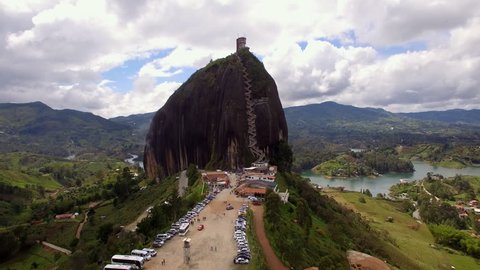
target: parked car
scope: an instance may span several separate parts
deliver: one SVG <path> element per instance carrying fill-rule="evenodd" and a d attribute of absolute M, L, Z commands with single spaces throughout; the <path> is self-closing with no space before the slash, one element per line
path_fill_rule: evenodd
<path fill-rule="evenodd" d="M 233 262 L 236 264 L 247 264 L 249 263 L 249 259 L 242 257 L 237 257 L 233 259 Z"/>
<path fill-rule="evenodd" d="M 240 251 L 237 255 L 237 257 L 243 257 L 249 259 L 251 259 L 251 253 L 248 251 L 249 252 L 245 251 Z"/>
<path fill-rule="evenodd" d="M 154 249 L 148 248 L 144 248 L 141 250 L 147 251 L 151 257 L 155 257 L 157 254 L 156 250 Z"/>
<path fill-rule="evenodd" d="M 226 206 L 226 210 L 231 210 L 235 208 L 230 204 L 229 204 Z"/>
<path fill-rule="evenodd" d="M 152 245 L 154 248 L 159 248 L 163 246 L 164 245 L 164 241 L 159 240 L 155 240 Z"/>

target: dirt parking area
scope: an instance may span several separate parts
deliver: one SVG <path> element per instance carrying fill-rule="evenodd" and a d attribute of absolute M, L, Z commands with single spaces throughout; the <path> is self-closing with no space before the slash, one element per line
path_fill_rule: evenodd
<path fill-rule="evenodd" d="M 233 264 L 233 259 L 236 254 L 236 244 L 233 238 L 234 222 L 238 214 L 237 210 L 242 204 L 247 202 L 245 198 L 238 198 L 233 194 L 231 194 L 231 189 L 225 189 L 218 194 L 200 213 L 199 217 L 201 221 L 197 221 L 191 226 L 189 231 L 186 236 L 181 236 L 177 235 L 167 242 L 163 247 L 156 249 L 158 253 L 152 260 L 145 263 L 145 270 L 170 269 L 203 269 L 207 270 L 216 269 L 242 269 L 243 267 Z M 183 237 L 187 237 L 191 239 L 190 255 L 191 260 L 189 264 L 184 263 Z M 234 210 L 225 210 L 226 205 L 225 200 L 234 206 Z M 203 224 L 204 228 L 201 232 L 196 229 L 198 224 Z M 160 264 L 165 259 L 165 265 Z M 206 216 L 205 222 L 201 219 Z"/>

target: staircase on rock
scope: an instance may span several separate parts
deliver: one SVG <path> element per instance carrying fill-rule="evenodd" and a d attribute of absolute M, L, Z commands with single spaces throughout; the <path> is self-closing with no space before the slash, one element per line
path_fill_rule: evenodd
<path fill-rule="evenodd" d="M 248 135 L 248 146 L 252 154 L 255 156 L 256 160 L 255 162 L 260 162 L 265 161 L 265 153 L 258 146 L 257 142 L 256 121 L 256 115 L 254 111 L 254 106 L 263 103 L 268 102 L 268 98 L 262 98 L 254 101 L 252 98 L 251 83 L 247 70 L 243 64 L 240 57 L 237 54 L 237 59 L 241 65 L 241 69 L 243 78 L 244 86 L 244 90 L 246 105 L 247 121 L 248 127 L 247 131 Z"/>

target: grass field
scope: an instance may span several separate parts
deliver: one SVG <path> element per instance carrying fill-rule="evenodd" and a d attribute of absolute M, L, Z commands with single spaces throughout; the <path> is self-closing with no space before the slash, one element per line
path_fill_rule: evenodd
<path fill-rule="evenodd" d="M 38 175 L 40 176 L 34 176 L 23 173 L 19 171 L 10 170 L 6 170 L 0 169 L 0 182 L 23 188 L 24 188 L 28 185 L 32 186 L 34 185 L 43 187 L 48 190 L 53 190 L 61 187 L 61 184 L 56 181 L 50 176 Z"/>
<path fill-rule="evenodd" d="M 45 241 L 59 246 L 70 250 L 70 243 L 75 237 L 76 230 L 79 224 L 81 218 L 77 217 L 76 219 L 68 220 L 63 220 L 53 221 L 49 224 L 33 225 L 32 229 L 35 234 L 42 235 L 44 236 Z"/>
<path fill-rule="evenodd" d="M 433 163 L 434 166 L 436 166 L 450 168 L 457 169 L 461 169 L 466 167 L 466 165 L 460 162 L 453 160 L 444 160 L 442 161 Z"/>
<path fill-rule="evenodd" d="M 409 214 L 398 211 L 399 205 L 393 202 L 371 198 L 355 192 L 346 192 L 328 191 L 326 194 L 332 197 L 340 203 L 358 212 L 368 220 L 373 227 L 379 230 L 387 232 L 394 240 L 399 249 L 403 254 L 412 259 L 420 265 L 422 269 L 429 269 L 433 270 L 448 269 L 453 265 L 458 269 L 480 269 L 480 264 L 471 257 L 457 254 L 451 254 L 444 249 L 430 247 L 434 242 L 433 237 L 425 224 L 418 224 Z M 358 199 L 363 196 L 367 203 L 361 203 Z M 392 217 L 394 222 L 388 222 L 384 220 L 388 217 Z"/>

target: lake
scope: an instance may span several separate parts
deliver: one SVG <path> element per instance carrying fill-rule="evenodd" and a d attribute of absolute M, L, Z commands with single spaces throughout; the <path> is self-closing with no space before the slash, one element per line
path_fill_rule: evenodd
<path fill-rule="evenodd" d="M 302 172 L 302 177 L 310 178 L 312 182 L 324 187 L 328 185 L 331 187 L 339 187 L 343 186 L 346 190 L 355 191 L 359 191 L 362 189 L 369 189 L 374 196 L 379 193 L 383 193 L 388 194 L 391 186 L 400 182 L 399 179 L 405 179 L 409 181 L 419 180 L 424 178 L 428 172 L 432 172 L 435 174 L 440 174 L 446 177 L 451 177 L 457 175 L 469 175 L 480 176 L 480 167 L 468 167 L 461 169 L 456 169 L 432 166 L 432 165 L 426 162 L 418 161 L 412 161 L 415 171 L 412 173 L 389 173 L 376 178 L 368 177 L 334 178 L 332 179 L 328 179 L 320 175 L 316 175 L 309 171 Z"/>

